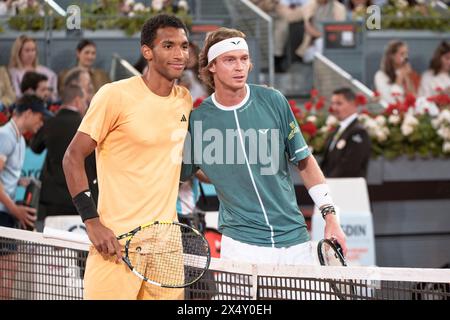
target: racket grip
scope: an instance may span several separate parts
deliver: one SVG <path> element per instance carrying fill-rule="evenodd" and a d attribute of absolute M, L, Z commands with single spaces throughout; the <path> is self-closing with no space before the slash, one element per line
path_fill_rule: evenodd
<path fill-rule="evenodd" d="M 341 245 L 337 242 L 339 241 L 335 240 L 333 241 L 335 245 L 337 250 L 342 256 L 343 258 L 344 256 L 343 251 Z"/>

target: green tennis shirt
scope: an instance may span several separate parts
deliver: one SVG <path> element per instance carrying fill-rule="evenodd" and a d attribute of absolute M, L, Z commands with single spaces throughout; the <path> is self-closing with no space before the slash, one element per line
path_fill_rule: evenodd
<path fill-rule="evenodd" d="M 286 98 L 277 90 L 256 85 L 247 85 L 246 96 L 240 104 L 232 107 L 224 107 L 217 102 L 214 94 L 204 100 L 200 107 L 191 112 L 188 136 L 186 140 L 183 158 L 182 181 L 190 176 L 199 168 L 206 174 L 215 187 L 220 204 L 218 225 L 221 233 L 238 241 L 258 246 L 287 247 L 310 240 L 304 218 L 298 207 L 293 184 L 288 169 L 288 161 L 296 165 L 301 160 L 311 155 Z"/>

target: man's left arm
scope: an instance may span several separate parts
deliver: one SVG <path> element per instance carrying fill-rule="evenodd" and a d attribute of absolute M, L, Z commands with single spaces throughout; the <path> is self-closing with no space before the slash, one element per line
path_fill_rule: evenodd
<path fill-rule="evenodd" d="M 345 237 L 334 211 L 334 204 L 323 174 L 313 155 L 312 155 L 302 134 L 300 128 L 287 100 L 281 93 L 277 93 L 274 97 L 274 105 L 280 109 L 281 133 L 283 135 L 285 146 L 285 152 L 290 162 L 297 166 L 300 171 L 300 176 L 303 182 L 315 204 L 321 211 L 326 222 L 325 231 L 325 238 L 335 237 L 343 249 L 344 255 L 347 251 Z"/>
<path fill-rule="evenodd" d="M 300 176 L 308 192 L 315 204 L 319 209 L 326 222 L 324 236 L 327 239 L 335 238 L 342 248 L 345 256 L 347 251 L 346 238 L 344 233 L 340 225 L 334 210 L 334 203 L 332 199 L 328 185 L 326 183 L 325 178 L 313 155 L 311 155 L 298 162 L 297 166 L 300 171 Z"/>

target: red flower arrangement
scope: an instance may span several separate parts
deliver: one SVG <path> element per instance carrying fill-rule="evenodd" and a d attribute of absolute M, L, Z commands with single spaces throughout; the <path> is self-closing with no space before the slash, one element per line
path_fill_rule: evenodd
<path fill-rule="evenodd" d="M 0 113 L 0 126 L 4 124 L 9 121 L 9 119 L 7 115 L 5 113 L 1 112 Z"/>
<path fill-rule="evenodd" d="M 199 98 L 198 98 L 194 101 L 193 106 L 194 109 L 198 108 L 201 104 L 205 98 L 206 97 L 201 97 Z"/>
<path fill-rule="evenodd" d="M 358 93 L 356 101 L 360 108 L 360 121 L 367 130 L 372 141 L 372 155 L 377 156 L 383 156 L 391 159 L 402 155 L 428 157 L 450 156 L 450 94 L 440 91 L 437 95 L 429 98 L 417 98 L 411 94 L 407 94 L 402 99 L 399 95 L 396 102 L 391 104 L 385 109 L 378 103 L 379 95 L 376 91 L 373 97 L 368 98 Z M 338 124 L 338 120 L 332 115 L 332 107 L 326 105 L 326 101 L 317 90 L 311 90 L 311 100 L 304 102 L 300 109 L 294 101 L 289 102 L 290 106 L 296 117 L 305 140 L 315 154 L 320 154 L 324 151 L 325 143 Z"/>
<path fill-rule="evenodd" d="M 317 132 L 317 127 L 313 122 L 309 121 L 305 123 L 300 125 L 301 130 L 304 134 L 308 134 L 310 136 L 315 136 Z"/>

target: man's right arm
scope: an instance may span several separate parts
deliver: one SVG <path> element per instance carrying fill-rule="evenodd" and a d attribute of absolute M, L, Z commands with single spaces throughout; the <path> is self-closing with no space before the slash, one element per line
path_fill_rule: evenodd
<path fill-rule="evenodd" d="M 90 203 L 89 200 L 90 195 L 85 196 L 89 198 L 83 198 L 85 193 L 89 190 L 88 178 L 85 169 L 85 160 L 95 149 L 97 145 L 96 141 L 91 138 L 88 134 L 78 131 L 75 135 L 66 152 L 63 159 L 63 168 L 66 179 L 67 186 L 76 206 L 79 212 L 81 207 L 85 207 L 87 211 L 92 211 L 95 204 L 92 199 L 92 204 L 89 208 Z M 122 256 L 121 253 L 120 245 L 112 231 L 104 226 L 100 221 L 99 216 L 82 219 L 86 226 L 88 235 L 95 248 L 102 254 L 116 255 L 118 262 Z M 83 217 L 85 215 L 83 211 L 78 213 Z"/>
<path fill-rule="evenodd" d="M 34 208 L 16 204 L 8 195 L 4 189 L 3 185 L 0 181 L 0 202 L 8 209 L 9 213 L 13 215 L 19 222 L 22 228 L 26 229 L 25 228 L 29 227 L 33 228 L 36 220 L 36 209 Z"/>
<path fill-rule="evenodd" d="M 67 149 L 63 159 L 63 168 L 68 188 L 72 198 L 79 194 L 81 192 L 89 188 L 87 176 L 85 170 L 85 158 L 95 150 L 97 143 L 88 135 L 78 131 L 71 142 Z"/>

